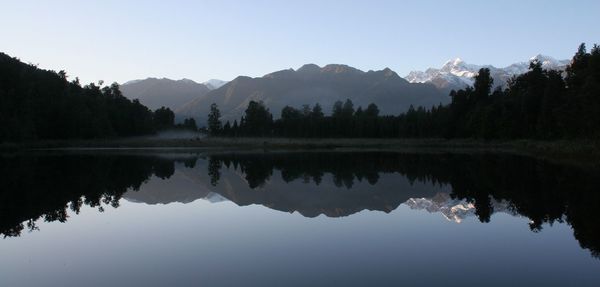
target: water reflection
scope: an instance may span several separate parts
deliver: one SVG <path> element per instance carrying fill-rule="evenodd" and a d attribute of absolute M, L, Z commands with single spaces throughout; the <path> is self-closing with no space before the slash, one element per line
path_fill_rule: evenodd
<path fill-rule="evenodd" d="M 424 154 L 381 152 L 297 152 L 293 153 L 141 154 L 95 154 L 85 153 L 0 156 L 0 171 L 3 187 L 0 193 L 0 233 L 6 236 L 18 236 L 25 230 L 36 230 L 38 220 L 66 222 L 68 210 L 78 213 L 83 205 L 94 207 L 102 212 L 106 206 L 118 207 L 122 199 L 150 204 L 185 203 L 204 198 L 214 201 L 230 200 L 240 206 L 258 204 L 276 210 L 299 213 L 306 217 L 326 216 L 331 217 L 349 216 L 364 210 L 390 212 L 403 203 L 411 208 L 439 212 L 451 221 L 459 222 L 470 216 L 475 216 L 482 222 L 490 222 L 494 213 L 500 212 L 530 218 L 530 230 L 540 232 L 544 224 L 566 222 L 572 227 L 576 240 L 596 257 L 600 254 L 600 224 L 595 213 L 600 207 L 600 171 L 593 169 L 562 165 L 520 156 L 485 154 Z"/>

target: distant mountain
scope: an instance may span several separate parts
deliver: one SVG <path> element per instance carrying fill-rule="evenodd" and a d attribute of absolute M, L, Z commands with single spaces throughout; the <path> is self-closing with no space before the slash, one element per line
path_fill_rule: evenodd
<path fill-rule="evenodd" d="M 130 99 L 139 99 L 141 103 L 153 110 L 155 110 L 163 106 L 175 110 L 187 103 L 207 94 L 211 90 L 206 85 L 197 83 L 189 79 L 175 80 L 164 78 L 160 79 L 156 78 L 146 78 L 148 79 L 130 81 L 122 84 L 120 88 L 124 96 Z"/>
<path fill-rule="evenodd" d="M 522 74 L 528 71 L 529 63 L 534 60 L 541 62 L 543 69 L 564 70 L 570 61 L 568 60 L 557 60 L 551 57 L 542 55 L 538 55 L 531 58 L 526 62 L 516 63 L 500 69 L 490 65 L 477 65 L 469 64 L 458 58 L 446 62 L 440 69 L 430 68 L 425 71 L 412 71 L 404 78 L 412 83 L 430 83 L 441 89 L 459 89 L 473 84 L 474 80 L 473 78 L 481 68 L 489 68 L 494 81 L 495 86 L 505 86 L 507 82 L 512 76 Z"/>
<path fill-rule="evenodd" d="M 214 90 L 219 88 L 226 84 L 229 81 L 225 81 L 216 79 L 211 79 L 207 81 L 202 83 L 203 84 L 209 88 L 210 90 Z"/>
<path fill-rule="evenodd" d="M 450 101 L 446 93 L 429 84 L 411 83 L 400 77 L 393 71 L 387 68 L 383 70 L 365 72 L 349 66 L 332 64 L 322 67 L 312 64 L 307 64 L 296 70 L 291 69 L 274 72 L 258 78 L 253 78 L 241 76 L 213 91 L 192 101 L 175 112 L 181 116 L 193 116 L 201 124 L 205 122 L 209 107 L 213 102 L 218 105 L 225 120 L 239 119 L 251 100 L 258 100 L 263 101 L 273 114 L 275 118 L 279 118 L 281 109 L 286 105 L 297 107 L 307 104 L 312 105 L 316 103 L 321 104 L 326 114 L 330 112 L 335 101 L 352 100 L 356 108 L 360 106 L 365 107 L 370 103 L 376 103 L 383 114 L 398 114 L 407 110 L 410 105 L 428 107 Z"/>

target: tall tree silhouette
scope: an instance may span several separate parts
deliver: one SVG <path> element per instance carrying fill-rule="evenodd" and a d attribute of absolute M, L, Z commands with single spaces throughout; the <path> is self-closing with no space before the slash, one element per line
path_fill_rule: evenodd
<path fill-rule="evenodd" d="M 212 103 L 210 108 L 210 112 L 208 116 L 208 130 L 210 135 L 217 135 L 221 132 L 222 128 L 222 123 L 220 119 L 221 118 L 221 114 L 216 103 Z"/>

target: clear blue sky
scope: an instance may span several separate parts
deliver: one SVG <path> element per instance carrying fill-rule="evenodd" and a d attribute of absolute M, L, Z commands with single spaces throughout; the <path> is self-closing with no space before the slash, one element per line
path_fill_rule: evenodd
<path fill-rule="evenodd" d="M 261 76 L 272 71 L 298 67 L 306 63 L 343 63 L 365 70 L 389 67 L 403 76 L 410 71 L 438 67 L 450 58 L 459 57 L 470 63 L 503 66 L 526 59 L 540 52 L 558 58 L 571 58 L 580 42 L 600 43 L 600 1 L 482 1 L 287 1 L 125 1 L 0 1 L 0 51 L 49 69 L 65 69 L 71 77 L 78 76 L 85 83 L 98 80 L 122 82 L 133 79 L 151 77 L 188 78 L 199 81 L 215 78 L 230 80 L 238 75 Z"/>

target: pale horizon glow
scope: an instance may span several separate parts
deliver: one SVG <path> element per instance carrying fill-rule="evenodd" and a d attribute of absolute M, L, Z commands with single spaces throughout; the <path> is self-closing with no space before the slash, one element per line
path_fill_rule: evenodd
<path fill-rule="evenodd" d="M 345 64 L 365 71 L 390 68 L 403 77 L 411 71 L 439 67 L 448 60 L 459 57 L 470 64 L 489 64 L 500 67 L 527 60 L 534 55 L 543 54 L 559 59 L 570 59 L 580 43 L 585 42 L 589 48 L 600 41 L 597 17 L 600 1 L 417 1 L 211 1 L 0 1 L 4 13 L 0 19 L 0 51 L 45 69 L 65 70 L 72 80 L 78 76 L 82 83 L 102 81 L 123 83 L 130 80 L 152 77 L 178 79 L 187 78 L 201 83 L 210 79 L 231 80 L 240 75 L 258 77 L 271 72 L 291 68 L 296 69 L 309 62 L 322 66 L 329 64 Z"/>

